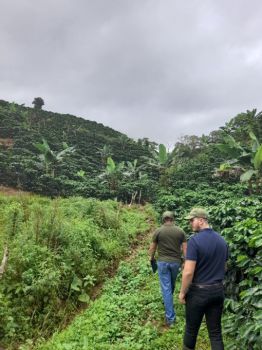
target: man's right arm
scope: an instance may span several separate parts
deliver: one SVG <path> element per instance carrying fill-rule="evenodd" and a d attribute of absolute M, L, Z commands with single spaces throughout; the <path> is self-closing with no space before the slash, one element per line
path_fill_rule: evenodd
<path fill-rule="evenodd" d="M 181 288 L 179 296 L 179 299 L 180 303 L 185 304 L 185 297 L 189 287 L 193 279 L 194 274 L 196 265 L 196 261 L 188 260 L 186 260 L 184 268 L 182 275 L 182 281 Z"/>
<path fill-rule="evenodd" d="M 185 304 L 185 297 L 189 287 L 192 282 L 194 275 L 196 266 L 197 258 L 197 247 L 193 238 L 191 238 L 188 242 L 186 259 L 182 275 L 182 279 L 181 288 L 179 296 L 179 299 L 182 304 Z"/>
<path fill-rule="evenodd" d="M 158 230 L 156 230 L 153 235 L 151 244 L 150 245 L 148 252 L 149 254 L 149 259 L 152 260 L 154 259 L 157 247 L 157 240 L 158 234 Z"/>
<path fill-rule="evenodd" d="M 149 250 L 149 259 L 152 260 L 154 259 L 156 250 L 157 248 L 157 244 L 156 242 L 152 242 L 150 245 Z"/>

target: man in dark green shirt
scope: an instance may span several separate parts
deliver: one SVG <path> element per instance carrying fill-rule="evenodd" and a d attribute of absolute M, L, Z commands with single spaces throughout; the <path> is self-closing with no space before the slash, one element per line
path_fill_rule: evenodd
<path fill-rule="evenodd" d="M 157 264 L 158 268 L 158 272 L 161 288 L 165 309 L 166 325 L 171 326 L 175 321 L 176 316 L 173 301 L 173 295 L 175 287 L 175 281 L 181 265 L 181 256 L 182 250 L 185 257 L 186 253 L 186 248 L 187 246 L 185 233 L 182 229 L 174 225 L 174 217 L 172 212 L 167 211 L 163 213 L 163 225 L 154 232 L 152 242 L 150 246 L 149 251 L 151 261 L 154 259 L 156 250 L 158 251 L 158 259 Z"/>

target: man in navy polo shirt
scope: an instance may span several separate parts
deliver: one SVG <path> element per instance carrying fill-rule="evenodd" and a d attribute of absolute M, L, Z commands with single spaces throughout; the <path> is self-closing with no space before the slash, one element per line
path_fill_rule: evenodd
<path fill-rule="evenodd" d="M 204 315 L 205 315 L 212 350 L 224 350 L 221 328 L 221 321 L 224 299 L 224 294 L 223 281 L 225 274 L 226 261 L 228 256 L 228 249 L 225 240 L 208 225 L 208 213 L 203 208 L 193 208 L 186 218 L 190 221 L 193 231 L 197 233 L 188 242 L 186 258 L 185 264 L 182 276 L 182 283 L 179 298 L 180 302 L 186 305 L 186 325 L 183 350 L 194 350 L 199 329 Z"/>

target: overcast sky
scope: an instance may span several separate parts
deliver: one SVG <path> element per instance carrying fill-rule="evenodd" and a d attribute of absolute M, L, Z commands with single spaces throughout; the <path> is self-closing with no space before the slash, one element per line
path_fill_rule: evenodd
<path fill-rule="evenodd" d="M 61 113 L 68 113 L 102 123 L 135 138 L 145 137 L 171 147 L 182 135 L 202 135 L 216 129 L 238 113 L 255 108 L 262 110 L 262 0 L 191 0 L 187 1 L 169 0 L 1 0 L 0 25 L 0 99 L 32 106 L 33 97 L 42 97 L 45 102 L 44 109 Z"/>

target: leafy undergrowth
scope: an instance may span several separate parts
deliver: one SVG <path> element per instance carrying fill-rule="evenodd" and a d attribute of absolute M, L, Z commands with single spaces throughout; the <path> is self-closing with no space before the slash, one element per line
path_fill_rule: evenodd
<path fill-rule="evenodd" d="M 98 288 L 106 278 L 114 273 L 119 261 L 132 253 L 132 247 L 135 243 L 140 241 L 142 235 L 150 229 L 150 220 L 154 220 L 154 214 L 149 207 L 140 208 L 124 206 L 114 201 L 100 201 L 93 199 L 74 198 L 53 200 L 36 196 L 23 195 L 15 197 L 0 195 L 0 253 L 8 244 L 9 256 L 7 268 L 0 285 L 0 313 L 1 317 L 0 332 L 0 346 L 10 349 L 17 349 L 19 345 L 28 342 L 34 343 L 35 339 L 48 338 L 56 331 L 66 326 L 77 312 L 89 303 L 94 294 L 94 288 Z"/>
<path fill-rule="evenodd" d="M 55 334 L 49 342 L 43 344 L 39 344 L 35 349 L 40 350 L 149 350 L 176 350 L 181 349 L 184 330 L 184 306 L 178 304 L 177 297 L 175 301 L 177 314 L 177 322 L 173 328 L 166 330 L 164 326 L 164 310 L 161 297 L 157 275 L 153 275 L 149 266 L 147 259 L 147 253 L 146 248 L 141 248 L 132 260 L 122 262 L 119 267 L 116 276 L 105 283 L 101 297 L 94 301 L 87 310 L 77 317 L 71 325 L 65 330 L 60 333 Z M 206 329 L 203 324 L 199 333 L 197 348 L 199 350 L 206 350 L 210 349 Z M 21 349 L 25 350 L 31 348 L 26 346 Z M 176 294 L 177 296 L 179 287 L 177 284 Z"/>

